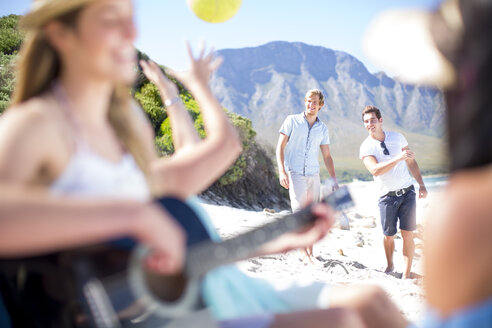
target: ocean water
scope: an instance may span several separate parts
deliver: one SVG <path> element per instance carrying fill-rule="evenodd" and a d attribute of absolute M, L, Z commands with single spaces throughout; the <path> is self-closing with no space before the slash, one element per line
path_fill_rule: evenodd
<path fill-rule="evenodd" d="M 424 183 L 428 191 L 441 191 L 445 187 L 448 182 L 448 175 L 435 175 L 431 176 L 423 176 Z M 374 180 L 367 181 L 363 181 L 354 179 L 354 181 L 347 184 L 351 185 L 364 188 L 370 188 L 374 186 Z M 331 179 L 327 179 L 321 182 L 321 190 L 327 189 L 325 190 L 331 191 L 332 183 L 333 183 Z M 414 179 L 414 185 L 417 191 L 418 189 L 418 184 Z"/>
<path fill-rule="evenodd" d="M 423 177 L 424 183 L 426 187 L 429 192 L 441 191 L 446 185 L 448 182 L 448 176 L 446 175 L 440 175 L 438 176 L 433 176 Z M 415 181 L 415 188 L 418 189 L 418 185 Z"/>

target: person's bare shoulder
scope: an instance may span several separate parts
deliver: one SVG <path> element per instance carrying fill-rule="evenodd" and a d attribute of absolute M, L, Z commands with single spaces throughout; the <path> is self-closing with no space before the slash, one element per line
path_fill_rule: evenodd
<path fill-rule="evenodd" d="M 468 170 L 454 174 L 449 183 L 448 187 L 447 198 L 444 203 L 447 208 L 446 215 L 449 234 L 450 242 L 454 239 L 464 249 L 468 249 L 468 252 L 476 254 L 484 249 L 492 249 L 492 222 L 491 218 L 492 206 L 490 195 L 492 195 L 492 166 L 483 168 Z"/>
<path fill-rule="evenodd" d="M 54 124 L 57 117 L 52 109 L 58 105 L 49 96 L 42 96 L 40 97 L 35 97 L 22 103 L 9 107 L 2 116 L 0 120 L 0 126 L 2 130 L 6 129 L 10 131 L 13 129 L 22 128 L 30 128 L 22 132 L 29 134 L 32 131 L 36 131 L 50 127 Z"/>
<path fill-rule="evenodd" d="M 63 149 L 62 144 L 63 140 L 60 137 L 61 125 L 60 114 L 56 109 L 57 104 L 48 97 L 35 97 L 33 99 L 11 107 L 7 109 L 0 119 L 0 166 L 2 178 L 17 180 L 21 179 L 24 180 L 34 178 L 38 171 L 50 161 L 50 155 L 54 153 L 57 154 Z"/>
<path fill-rule="evenodd" d="M 447 191 L 449 201 L 446 202 L 450 208 L 450 212 L 455 213 L 456 220 L 464 220 L 463 224 L 469 224 L 488 225 L 492 227 L 492 220 L 489 219 L 492 208 L 492 203 L 489 196 L 492 195 L 492 165 L 490 165 L 482 168 L 465 170 L 454 174 L 450 179 Z"/>
<path fill-rule="evenodd" d="M 489 198 L 492 193 L 492 166 L 486 168 L 469 170 L 453 173 L 450 178 L 448 184 L 442 193 L 434 198 L 434 202 L 427 218 L 426 227 L 426 233 L 430 244 L 437 245 L 432 247 L 441 247 L 445 245 L 452 248 L 459 247 L 462 251 L 466 248 L 473 248 L 486 240 L 490 240 L 490 244 L 492 248 L 492 239 L 486 238 L 482 240 L 481 237 L 492 234 L 492 220 L 490 220 L 490 214 L 492 210 L 492 203 Z"/>
<path fill-rule="evenodd" d="M 492 237 L 492 221 L 490 217 L 492 206 L 490 199 L 492 192 L 492 166 L 480 169 L 475 169 L 453 173 L 448 185 L 441 198 L 436 200 L 435 208 L 427 218 L 426 227 L 426 264 L 427 294 L 429 303 L 444 313 L 449 313 L 463 307 L 467 306 L 492 295 L 492 285 L 489 280 L 492 273 Z"/>
<path fill-rule="evenodd" d="M 489 237 L 492 233 L 492 220 L 490 220 L 490 214 L 492 210 L 492 203 L 489 198 L 492 193 L 492 166 L 480 169 L 466 170 L 452 174 L 446 187 L 440 195 L 433 198 L 434 202 L 426 220 L 426 238 L 429 248 L 440 249 L 450 248 L 455 249 L 451 253 L 459 251 L 464 255 L 476 248 L 485 247 L 488 243 L 492 248 L 492 241 Z"/>

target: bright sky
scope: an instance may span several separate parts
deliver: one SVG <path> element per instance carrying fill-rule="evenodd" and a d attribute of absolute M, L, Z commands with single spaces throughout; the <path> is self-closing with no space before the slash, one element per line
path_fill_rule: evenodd
<path fill-rule="evenodd" d="M 362 61 L 371 72 L 379 71 L 365 57 L 361 48 L 361 39 L 367 27 L 373 18 L 386 9 L 397 8 L 434 8 L 441 0 L 244 0 L 239 12 L 227 22 L 216 24 L 206 23 L 197 18 L 188 8 L 185 0 L 135 0 L 136 10 L 136 19 L 139 35 L 136 42 L 136 46 L 160 64 L 176 69 L 185 69 L 188 65 L 187 56 L 184 45 L 184 40 L 189 40 L 194 49 L 198 50 L 201 40 L 217 49 L 258 46 L 273 41 L 297 41 L 347 52 Z M 12 13 L 23 14 L 29 10 L 31 0 L 2 0 L 0 7 L 0 17 Z"/>

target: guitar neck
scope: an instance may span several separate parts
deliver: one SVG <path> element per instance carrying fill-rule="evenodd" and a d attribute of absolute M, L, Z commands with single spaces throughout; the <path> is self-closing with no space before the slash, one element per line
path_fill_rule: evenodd
<path fill-rule="evenodd" d="M 287 215 L 277 220 L 233 238 L 218 243 L 210 241 L 201 242 L 189 248 L 185 266 L 185 270 L 188 276 L 201 276 L 213 268 L 248 258 L 254 256 L 261 245 L 276 238 L 284 233 L 296 230 L 315 220 L 315 216 L 312 213 L 312 204 L 292 214 Z M 328 204 L 336 210 L 340 210 L 353 206 L 353 202 L 347 187 L 344 186 L 324 198 L 320 201 Z"/>

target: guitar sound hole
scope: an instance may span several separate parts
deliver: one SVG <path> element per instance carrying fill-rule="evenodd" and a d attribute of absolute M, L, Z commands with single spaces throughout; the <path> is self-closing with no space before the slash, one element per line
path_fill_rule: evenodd
<path fill-rule="evenodd" d="M 187 280 L 185 276 L 181 274 L 171 276 L 167 276 L 146 270 L 145 273 L 145 281 L 149 290 L 155 298 L 164 302 L 174 302 L 178 300 L 183 295 L 186 285 Z"/>

